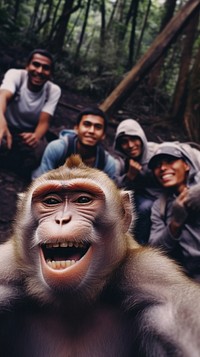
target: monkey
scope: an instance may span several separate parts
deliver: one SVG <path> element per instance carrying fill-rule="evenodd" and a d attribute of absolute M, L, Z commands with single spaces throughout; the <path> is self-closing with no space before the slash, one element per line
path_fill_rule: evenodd
<path fill-rule="evenodd" d="M 85 166 L 78 155 L 70 156 L 64 165 L 41 176 L 32 182 L 26 192 L 20 194 L 12 238 L 0 246 L 0 349 L 1 357 L 56 357 L 103 357 L 107 356 L 132 357 L 166 357 L 170 356 L 195 357 L 200 356 L 200 285 L 185 275 L 178 265 L 156 248 L 139 245 L 129 233 L 134 223 L 134 203 L 130 192 L 116 187 L 115 183 L 103 171 Z"/>

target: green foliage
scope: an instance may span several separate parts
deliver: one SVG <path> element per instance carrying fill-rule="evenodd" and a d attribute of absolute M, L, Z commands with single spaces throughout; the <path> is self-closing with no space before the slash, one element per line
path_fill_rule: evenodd
<path fill-rule="evenodd" d="M 102 18 L 101 10 L 102 0 L 92 0 L 85 32 L 80 50 L 77 55 L 77 48 L 80 38 L 86 10 L 87 0 L 82 0 L 81 6 L 77 7 L 76 11 L 72 12 L 66 29 L 66 35 L 61 49 L 55 54 L 57 59 L 57 69 L 55 75 L 58 81 L 69 86 L 73 86 L 80 90 L 86 90 L 95 95 L 106 96 L 114 87 L 119 82 L 126 71 L 130 48 L 129 47 L 132 20 L 132 17 L 126 26 L 126 21 L 129 10 L 131 4 L 131 0 L 120 0 L 120 5 L 116 6 L 118 0 L 105 0 L 105 29 L 103 37 L 101 30 Z M 1 24 L 0 33 L 0 43 L 1 47 L 6 46 L 19 46 L 25 50 L 40 46 L 47 47 L 54 53 L 53 39 L 59 26 L 59 20 L 63 10 L 64 5 L 67 0 L 52 0 L 52 6 L 49 12 L 49 7 L 51 2 L 44 0 L 39 1 L 35 0 L 20 0 L 18 9 L 15 8 L 17 2 L 13 1 L 0 1 L 0 20 Z M 149 48 L 159 32 L 161 21 L 165 10 L 164 1 L 158 0 L 152 0 L 150 10 L 137 56 L 134 60 L 134 65 L 138 60 Z M 159 86 L 162 90 L 170 95 L 173 93 L 179 69 L 179 63 L 180 59 L 179 54 L 181 50 L 181 40 L 177 44 L 172 46 L 166 55 Z M 135 37 L 134 50 L 138 49 L 137 48 L 143 26 L 148 4 L 148 0 L 140 0 L 138 10 Z M 79 0 L 73 0 L 72 10 L 79 4 Z M 198 36 L 194 47 L 197 49 L 200 44 Z M 35 5 L 39 5 L 35 13 Z"/>

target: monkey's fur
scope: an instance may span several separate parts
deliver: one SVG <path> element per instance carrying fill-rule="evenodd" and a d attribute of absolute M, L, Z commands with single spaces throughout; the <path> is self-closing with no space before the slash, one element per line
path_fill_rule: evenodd
<path fill-rule="evenodd" d="M 188 279 L 175 263 L 153 248 L 139 246 L 128 233 L 133 215 L 132 203 L 128 192 L 117 189 L 112 181 L 102 172 L 84 166 L 79 157 L 75 156 L 68 159 L 67 164 L 42 176 L 34 181 L 27 192 L 19 200 L 13 237 L 6 243 L 0 246 L 0 280 L 1 284 L 0 295 L 0 357 L 25 357 L 29 356 L 42 357 L 106 357 L 133 357 L 137 356 L 162 357 L 167 356 L 196 357 L 200 355 L 200 285 Z M 65 263 L 56 262 L 61 260 Z"/>

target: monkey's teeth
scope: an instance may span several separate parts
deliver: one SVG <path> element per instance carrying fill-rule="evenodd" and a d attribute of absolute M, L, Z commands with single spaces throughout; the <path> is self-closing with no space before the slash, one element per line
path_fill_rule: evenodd
<path fill-rule="evenodd" d="M 78 248 L 83 248 L 84 246 L 85 245 L 81 242 L 64 242 L 60 243 L 47 243 L 45 244 L 46 248 L 56 248 L 60 247 L 63 248 L 76 246 L 74 247 Z"/>
<path fill-rule="evenodd" d="M 57 242 L 53 243 L 53 242 L 42 244 L 41 247 L 46 264 L 53 269 L 58 270 L 60 269 L 64 269 L 74 264 L 82 258 L 86 253 L 89 248 L 90 245 L 87 244 L 87 245 L 82 242 L 63 241 L 65 242 Z"/>
<path fill-rule="evenodd" d="M 52 268 L 53 269 L 58 270 L 67 268 L 75 264 L 76 262 L 75 260 L 59 261 L 55 261 L 47 260 L 46 262 L 48 266 Z"/>
<path fill-rule="evenodd" d="M 60 243 L 60 247 L 68 247 L 68 243 L 66 242 L 62 242 L 64 243 Z"/>

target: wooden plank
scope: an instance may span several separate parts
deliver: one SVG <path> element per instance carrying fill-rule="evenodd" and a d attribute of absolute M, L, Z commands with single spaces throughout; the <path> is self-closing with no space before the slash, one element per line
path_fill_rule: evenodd
<path fill-rule="evenodd" d="M 111 93 L 99 107 L 106 112 L 111 111 L 124 101 L 127 97 L 129 92 L 134 90 L 137 86 L 140 81 L 150 70 L 155 63 L 165 51 L 167 47 L 173 39 L 178 33 L 188 18 L 196 11 L 197 11 L 200 5 L 200 0 L 189 0 L 171 20 L 163 30 L 157 37 L 149 49 L 141 58 L 137 63 L 127 75 Z"/>

